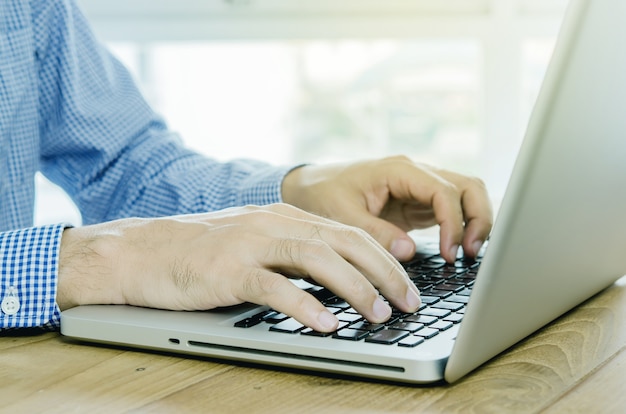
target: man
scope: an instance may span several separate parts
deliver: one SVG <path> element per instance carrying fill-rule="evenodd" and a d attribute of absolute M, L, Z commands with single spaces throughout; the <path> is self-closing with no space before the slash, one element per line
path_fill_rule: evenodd
<path fill-rule="evenodd" d="M 72 0 L 0 0 L 0 317 L 0 329 L 26 327 L 59 328 L 59 310 L 89 303 L 127 304 L 179 310 L 207 309 L 249 301 L 270 306 L 319 331 L 333 331 L 339 322 L 317 300 L 288 281 L 285 275 L 310 278 L 339 294 L 372 322 L 383 322 L 392 312 L 379 293 L 402 311 L 413 312 L 420 304 L 419 293 L 397 261 L 409 259 L 416 249 L 406 231 L 439 224 L 442 254 L 450 262 L 461 245 L 467 255 L 475 255 L 490 232 L 492 218 L 486 191 L 479 180 L 417 164 L 402 156 L 346 165 L 279 167 L 251 161 L 216 162 L 186 149 L 141 97 L 125 68 L 98 43 Z M 85 226 L 73 229 L 62 224 L 32 228 L 34 188 L 33 176 L 39 170 L 67 191 L 81 211 Z"/>

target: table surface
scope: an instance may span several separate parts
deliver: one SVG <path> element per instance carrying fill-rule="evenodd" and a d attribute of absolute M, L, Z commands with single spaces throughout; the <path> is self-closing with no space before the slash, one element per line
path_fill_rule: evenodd
<path fill-rule="evenodd" d="M 626 278 L 622 278 L 614 285 L 487 363 L 455 384 L 428 386 L 401 385 L 273 369 L 158 353 L 83 344 L 52 333 L 29 336 L 0 336 L 0 412 L 17 413 L 56 412 L 204 412 L 281 413 L 308 412 L 347 413 L 486 412 L 582 412 L 623 413 L 626 401 Z"/>

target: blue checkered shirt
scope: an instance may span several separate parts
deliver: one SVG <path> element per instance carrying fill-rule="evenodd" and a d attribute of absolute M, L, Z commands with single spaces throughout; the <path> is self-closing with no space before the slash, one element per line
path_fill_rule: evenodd
<path fill-rule="evenodd" d="M 64 224 L 33 227 L 34 177 L 37 170 L 62 187 L 79 207 L 84 225 L 125 217 L 143 217 L 204 212 L 239 205 L 280 202 L 280 183 L 288 169 L 248 160 L 219 163 L 186 149 L 175 134 L 168 130 L 164 122 L 145 102 L 127 71 L 94 37 L 85 19 L 72 0 L 0 0 L 0 302 L 0 329 L 26 327 L 59 328 L 59 310 L 55 302 L 60 241 Z"/>

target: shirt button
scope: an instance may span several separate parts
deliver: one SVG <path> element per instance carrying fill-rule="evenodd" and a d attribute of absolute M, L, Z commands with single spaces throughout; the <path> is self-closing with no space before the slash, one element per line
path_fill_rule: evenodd
<path fill-rule="evenodd" d="M 7 315 L 14 315 L 19 311 L 20 307 L 20 303 L 17 297 L 13 296 L 7 296 L 1 301 L 0 307 L 3 313 Z"/>

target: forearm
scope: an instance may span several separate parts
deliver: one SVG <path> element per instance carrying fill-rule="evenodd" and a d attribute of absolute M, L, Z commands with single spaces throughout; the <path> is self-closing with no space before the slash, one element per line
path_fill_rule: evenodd
<path fill-rule="evenodd" d="M 42 24 L 34 27 L 40 47 L 36 55 L 43 57 L 39 62 L 41 131 L 42 135 L 41 146 L 42 172 L 71 196 L 81 211 L 84 223 L 90 224 L 125 217 L 149 217 L 220 210 L 227 207 L 251 204 L 269 204 L 281 201 L 280 185 L 287 168 L 278 168 L 258 161 L 240 160 L 224 163 L 203 156 L 184 147 L 180 139 L 147 104 L 126 68 L 109 53 L 92 35 L 83 17 L 74 6 L 49 12 L 49 28 Z M 52 36 L 60 19 L 67 25 L 59 36 Z"/>
<path fill-rule="evenodd" d="M 79 207 L 85 224 L 89 224 L 129 217 L 150 217 L 197 213 L 220 210 L 225 208 L 252 204 L 261 205 L 281 202 L 280 186 L 284 175 L 290 168 L 272 166 L 258 161 L 236 160 L 226 163 L 218 162 L 184 148 L 166 132 L 146 131 L 146 136 L 128 144 L 114 161 L 106 162 L 97 159 L 85 164 L 85 168 L 91 165 L 92 170 L 70 169 L 53 164 L 44 170 L 47 176 L 65 188 Z M 62 164 L 69 162 L 61 159 Z"/>

